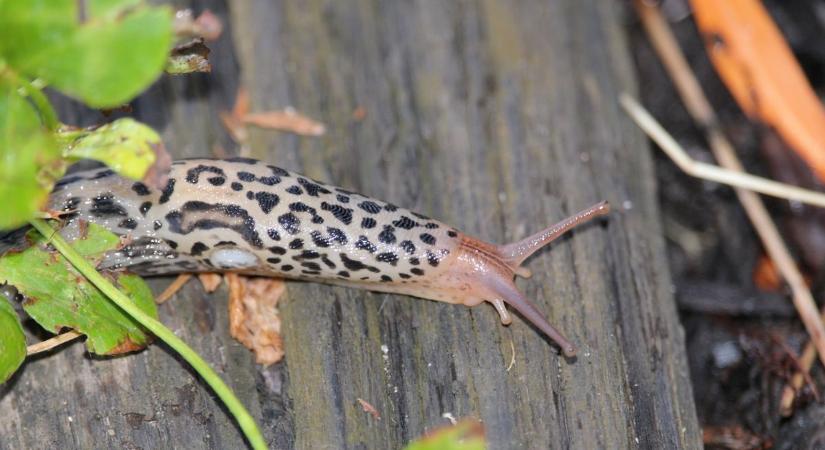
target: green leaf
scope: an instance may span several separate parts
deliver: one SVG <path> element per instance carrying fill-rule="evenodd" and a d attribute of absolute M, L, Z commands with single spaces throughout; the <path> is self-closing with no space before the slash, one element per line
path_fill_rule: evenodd
<path fill-rule="evenodd" d="M 71 161 L 82 159 L 92 159 L 101 161 L 120 174 L 133 179 L 141 179 L 156 160 L 155 147 L 161 144 L 161 139 L 157 132 L 151 128 L 131 118 L 123 118 L 91 131 L 73 131 L 61 133 L 61 139 L 70 141 L 63 151 L 64 157 Z"/>
<path fill-rule="evenodd" d="M 404 450 L 482 450 L 486 449 L 483 426 L 477 421 L 472 419 L 463 419 L 453 426 L 445 427 L 436 430 L 424 437 L 409 444 Z"/>
<path fill-rule="evenodd" d="M 0 295 L 0 383 L 6 382 L 22 363 L 26 356 L 26 343 L 24 334 L 16 313 L 12 306 Z"/>
<path fill-rule="evenodd" d="M 27 236 L 35 244 L 25 251 L 0 257 L 0 280 L 4 279 L 18 288 L 27 298 L 23 305 L 26 312 L 45 329 L 55 333 L 66 327 L 74 329 L 88 336 L 86 343 L 89 352 L 106 355 L 118 354 L 142 349 L 149 343 L 150 335 L 131 318 L 110 301 L 96 288 L 77 272 L 62 256 L 46 245 L 43 237 L 38 233 L 32 232 Z M 104 253 L 117 247 L 119 240 L 117 236 L 97 225 L 89 224 L 86 236 L 73 242 L 72 246 L 82 255 L 96 262 L 103 258 Z M 139 308 L 154 318 L 158 316 L 151 292 L 142 280 L 135 275 L 114 275 L 115 282 Z"/>
<path fill-rule="evenodd" d="M 86 2 L 71 0 L 0 0 L 0 57 L 19 73 L 32 77 L 38 77 L 69 95 L 77 97 L 93 107 L 113 107 L 125 103 L 146 88 L 161 74 L 172 43 L 172 11 L 166 7 L 154 7 L 137 0 L 93 0 Z"/>
<path fill-rule="evenodd" d="M 52 135 L 43 128 L 38 114 L 26 98 L 21 95 L 17 85 L 2 73 L 0 68 L 0 200 L 0 229 L 10 229 L 24 224 L 46 201 L 55 178 L 62 173 L 62 164 L 59 151 Z M 43 166 L 53 166 L 54 176 L 46 176 L 47 171 L 41 170 Z"/>

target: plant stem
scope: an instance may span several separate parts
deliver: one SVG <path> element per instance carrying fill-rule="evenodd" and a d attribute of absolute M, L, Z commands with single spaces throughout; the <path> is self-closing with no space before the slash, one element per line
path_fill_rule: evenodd
<path fill-rule="evenodd" d="M 252 417 L 232 391 L 200 356 L 183 341 L 161 323 L 145 313 L 134 304 L 126 295 L 121 292 L 108 281 L 87 261 L 44 221 L 40 219 L 31 219 L 30 223 L 83 275 L 118 306 L 143 326 L 181 355 L 214 391 L 236 419 L 243 432 L 254 449 L 266 449 L 267 445 L 257 425 Z"/>

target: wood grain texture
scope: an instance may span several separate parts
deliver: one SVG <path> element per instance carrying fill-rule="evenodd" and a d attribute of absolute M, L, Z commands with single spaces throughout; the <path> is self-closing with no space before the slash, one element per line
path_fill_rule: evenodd
<path fill-rule="evenodd" d="M 273 449 L 397 448 L 446 421 L 444 413 L 482 419 L 492 448 L 699 448 L 700 441 L 684 354 L 683 335 L 676 315 L 658 219 L 651 162 L 644 139 L 621 112 L 615 100 L 621 90 L 635 91 L 618 2 L 563 0 L 518 2 L 233 1 L 226 5 L 217 1 L 195 3 L 196 8 L 207 6 L 227 19 L 228 33 L 212 48 L 213 74 L 163 80 L 136 102 L 136 116 L 162 129 L 165 141 L 176 156 L 210 155 L 216 145 L 232 150 L 216 116 L 220 109 L 229 109 L 239 82 L 250 91 L 253 112 L 291 107 L 328 125 L 321 139 L 251 130 L 249 155 L 428 214 L 483 239 L 498 243 L 516 240 L 600 199 L 608 199 L 616 209 L 606 222 L 583 228 L 527 261 L 534 278 L 519 281 L 519 286 L 579 348 L 579 357 L 566 361 L 546 339 L 519 318 L 504 328 L 489 304 L 472 309 L 416 299 L 306 283 L 290 283 L 282 309 L 287 361 L 265 370 L 227 334 L 225 289 L 207 297 L 195 283 L 160 308 L 162 320 L 212 362 L 258 419 Z M 0 394 L 0 448 L 237 448 L 244 445 L 237 429 L 207 390 L 161 345 L 125 359 L 86 358 L 79 343 L 56 355 L 31 361 Z M 65 121 L 95 120 L 67 105 L 61 111 Z M 379 422 L 360 408 L 358 397 L 374 405 L 382 417 Z M 352 113 L 359 106 L 367 112 L 360 122 Z"/>

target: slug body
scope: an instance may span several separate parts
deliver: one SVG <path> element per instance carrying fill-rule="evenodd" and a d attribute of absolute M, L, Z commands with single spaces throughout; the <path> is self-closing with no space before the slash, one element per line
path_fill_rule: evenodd
<path fill-rule="evenodd" d="M 487 301 L 493 304 L 506 325 L 511 321 L 505 303 L 510 305 L 561 346 L 566 355 L 574 355 L 574 347 L 546 321 L 543 316 L 513 285 L 514 275 L 530 276 L 520 263 L 537 250 L 576 225 L 608 212 L 607 203 L 600 203 L 545 230 L 513 244 L 498 246 L 469 237 L 448 225 L 394 205 L 321 183 L 288 171 L 250 159 L 238 158 L 226 160 L 197 159 L 174 162 L 163 190 L 152 190 L 142 183 L 125 179 L 104 168 L 71 174 L 58 183 L 48 202 L 50 210 L 67 212 L 71 225 L 81 219 L 98 224 L 126 238 L 123 247 L 105 256 L 101 268 L 123 269 L 142 275 L 231 271 L 246 274 L 308 280 L 394 293 L 471 306 Z"/>

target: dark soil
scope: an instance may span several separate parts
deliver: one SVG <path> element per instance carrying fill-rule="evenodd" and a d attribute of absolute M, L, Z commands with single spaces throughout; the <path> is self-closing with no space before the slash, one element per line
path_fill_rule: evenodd
<path fill-rule="evenodd" d="M 815 400 L 814 389 L 808 385 L 800 395 L 792 418 L 781 418 L 778 407 L 781 392 L 808 337 L 792 306 L 789 291 L 783 287 L 771 293 L 757 289 L 753 274 L 765 252 L 731 188 L 685 176 L 663 153 L 655 149 L 659 196 L 669 261 L 686 336 L 692 381 L 699 419 L 705 431 L 705 441 L 709 448 L 821 448 L 825 439 L 822 428 L 825 406 Z M 771 130 L 747 120 L 713 70 L 685 1 L 667 1 L 663 6 L 682 47 L 748 171 L 755 174 L 822 191 L 812 174 Z M 629 7 L 629 29 L 644 103 L 695 159 L 712 162 L 712 156 L 700 130 L 693 123 Z M 768 1 L 764 2 L 782 30 L 820 96 L 825 92 L 825 1 Z M 816 299 L 825 298 L 825 211 L 766 198 L 775 221 L 810 282 Z M 822 368 L 816 364 L 811 376 L 820 391 L 825 384 Z M 723 436 L 731 436 L 727 444 L 719 444 Z"/>

